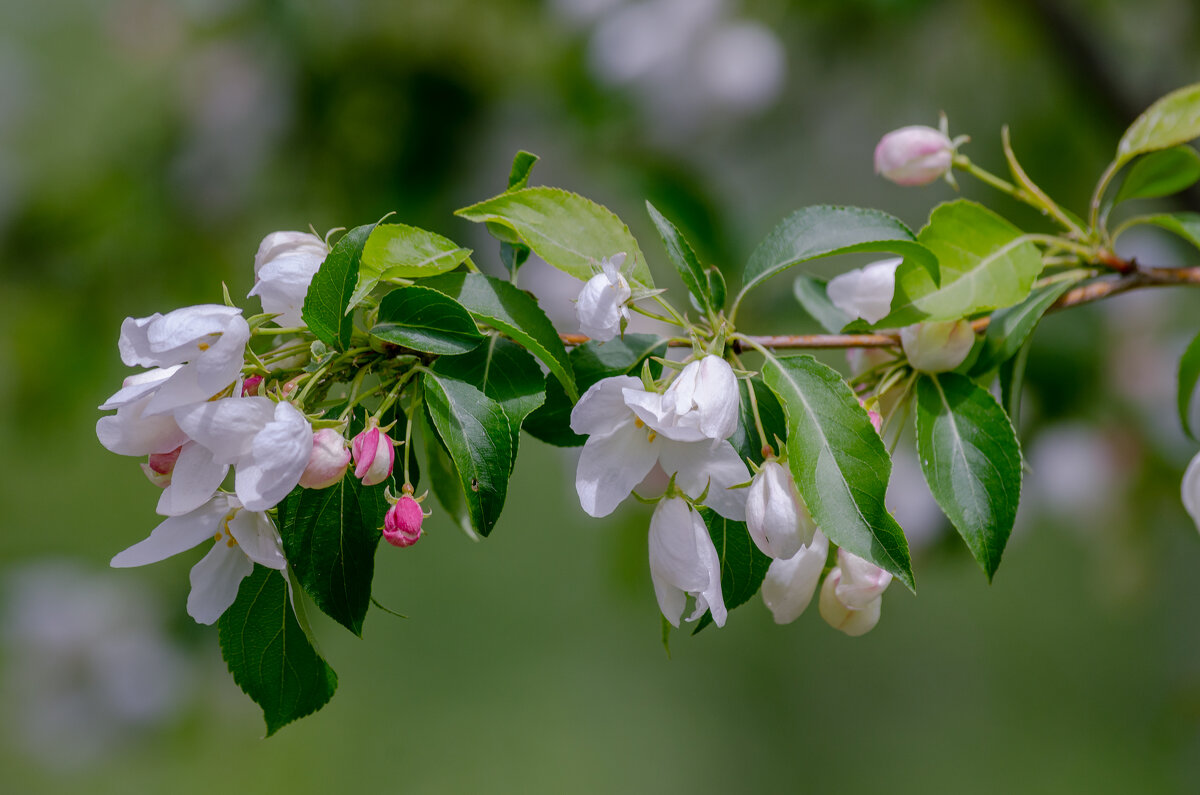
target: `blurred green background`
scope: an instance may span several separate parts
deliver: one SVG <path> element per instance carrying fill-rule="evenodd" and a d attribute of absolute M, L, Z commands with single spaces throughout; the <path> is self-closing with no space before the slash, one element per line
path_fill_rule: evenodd
<path fill-rule="evenodd" d="M 630 504 L 603 521 L 586 518 L 573 497 L 573 455 L 525 439 L 505 514 L 491 539 L 474 545 L 436 512 L 419 546 L 379 552 L 375 596 L 408 620 L 372 611 L 361 642 L 326 621 L 317 628 L 341 686 L 327 708 L 263 741 L 260 714 L 225 674 L 212 628 L 196 627 L 184 613 L 188 571 L 200 551 L 141 570 L 109 571 L 106 561 L 155 525 L 154 494 L 134 462 L 109 455 L 94 439 L 95 409 L 126 375 L 114 346 L 121 318 L 221 299 L 221 281 L 244 308 L 257 241 L 272 230 L 356 226 L 388 213 L 464 242 L 484 267 L 498 268 L 494 243 L 451 211 L 502 190 L 516 148 L 543 155 L 533 177 L 606 203 L 633 227 L 662 285 L 676 285 L 642 208 L 647 197 L 684 228 L 706 262 L 719 263 L 733 283 L 751 248 L 785 213 L 811 202 L 876 206 L 917 226 L 951 188 L 901 189 L 873 176 L 870 153 L 882 132 L 949 114 L 952 134 L 970 133 L 969 156 L 999 172 L 1001 124 L 1033 177 L 1068 206 L 1081 207 L 1126 123 L 1156 97 L 1200 75 L 1200 9 L 1188 0 L 817 0 L 427 0 L 294 3 L 244 0 L 52 2 L 0 4 L 0 374 L 0 790 L 7 792 L 538 792 L 1197 792 L 1200 778 L 1200 542 L 1179 501 L 1178 480 L 1193 450 L 1173 418 L 1174 362 L 1196 329 L 1200 295 L 1140 294 L 1046 320 L 1033 353 L 1022 433 L 1031 466 L 1020 523 L 992 586 L 934 512 L 909 451 L 899 455 L 892 501 L 914 544 L 919 596 L 890 588 L 878 629 L 857 640 L 833 632 L 813 611 L 780 628 L 757 599 L 694 639 L 678 631 L 666 656 L 644 555 L 648 508 Z M 753 331 L 807 330 L 784 279 L 743 314 Z M 1151 234 L 1128 250 L 1151 265 L 1197 261 Z M 967 183 L 961 194 L 987 200 L 1021 224 L 1039 220 Z"/>

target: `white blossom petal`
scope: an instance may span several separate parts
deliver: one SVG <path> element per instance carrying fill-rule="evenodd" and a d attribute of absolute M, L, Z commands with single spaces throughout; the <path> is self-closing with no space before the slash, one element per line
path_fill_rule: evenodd
<path fill-rule="evenodd" d="M 199 623 L 209 625 L 216 622 L 220 617 L 235 601 L 241 581 L 253 571 L 253 564 L 233 540 L 224 538 L 214 543 L 212 550 L 191 569 L 189 577 L 192 586 L 187 602 L 187 612 Z"/>
<path fill-rule="evenodd" d="M 128 376 L 124 379 L 122 388 L 112 395 L 98 408 L 102 410 L 118 409 L 130 404 L 154 392 L 168 379 L 180 369 L 181 365 L 175 365 L 165 368 L 154 368 Z"/>
<path fill-rule="evenodd" d="M 882 320 L 890 313 L 895 284 L 895 272 L 903 259 L 895 258 L 877 262 L 839 275 L 830 280 L 826 288 L 827 296 L 834 305 L 852 318 L 861 318 L 872 324 Z"/>
<path fill-rule="evenodd" d="M 836 591 L 842 576 L 841 568 L 835 568 L 828 573 L 822 587 L 819 603 L 819 610 L 822 617 L 829 625 L 851 636 L 859 636 L 871 630 L 878 622 L 881 612 L 882 597 L 878 596 L 859 609 L 850 608 L 837 598 Z"/>
<path fill-rule="evenodd" d="M 182 448 L 172 471 L 170 484 L 163 490 L 156 508 L 157 513 L 167 516 L 178 516 L 195 510 L 211 498 L 222 483 L 228 471 L 228 465 L 216 463 L 210 450 L 195 442 L 188 442 Z"/>
<path fill-rule="evenodd" d="M 838 567 L 841 572 L 840 580 L 836 587 L 836 595 L 839 601 L 850 608 L 863 609 L 884 592 L 892 580 L 892 575 L 874 564 L 843 549 L 838 550 Z"/>
<path fill-rule="evenodd" d="M 268 398 L 254 396 L 229 398 L 187 406 L 176 411 L 175 416 L 181 428 L 192 438 L 212 451 L 218 463 L 232 464 L 250 453 L 255 435 L 274 418 L 276 404 Z"/>
<path fill-rule="evenodd" d="M 639 383 L 639 388 L 622 390 L 628 410 L 632 411 L 642 423 L 658 434 L 668 439 L 681 442 L 697 442 L 706 441 L 710 438 L 695 424 L 681 424 L 672 407 L 667 406 L 663 395 L 641 389 Z"/>
<path fill-rule="evenodd" d="M 628 423 L 609 434 L 590 436 L 584 446 L 579 459 L 576 481 L 577 493 L 584 511 L 594 517 L 602 517 L 611 513 L 631 492 L 653 467 L 658 458 L 658 446 L 662 444 L 661 440 L 650 441 L 647 431 Z"/>
<path fill-rule="evenodd" d="M 604 379 L 592 385 L 580 398 L 571 413 L 570 426 L 574 433 L 588 435 L 602 435 L 611 433 L 623 423 L 632 422 L 633 418 L 630 408 L 626 404 L 623 392 L 627 389 L 642 389 L 642 384 L 638 379 L 628 376 L 617 376 Z"/>
<path fill-rule="evenodd" d="M 662 469 L 669 474 L 675 474 L 677 488 L 697 500 L 707 487 L 708 493 L 703 503 L 727 518 L 737 521 L 745 521 L 747 489 L 730 489 L 730 487 L 751 481 L 751 475 L 744 461 L 728 441 L 720 440 L 715 442 L 687 443 L 664 441 L 659 455 Z"/>
<path fill-rule="evenodd" d="M 779 624 L 790 623 L 800 616 L 810 603 L 814 594 L 828 555 L 828 539 L 817 529 L 810 544 L 801 548 L 792 558 L 772 560 L 762 586 L 762 594 L 764 602 L 773 615 L 774 621 Z"/>
<path fill-rule="evenodd" d="M 96 430 L 97 438 L 105 448 L 120 455 L 139 456 L 169 452 L 189 440 L 171 415 L 156 415 L 146 416 L 145 412 L 151 400 L 148 395 L 131 403 L 121 406 L 114 415 L 102 417 L 97 421 Z"/>
<path fill-rule="evenodd" d="M 746 514 L 747 528 L 753 540 L 763 553 L 775 559 L 789 559 L 811 540 L 816 526 L 796 488 L 790 471 L 778 462 L 772 460 L 765 463 L 753 479 L 747 491 Z"/>
<path fill-rule="evenodd" d="M 139 566 L 157 562 L 194 547 L 217 532 L 223 519 L 230 511 L 229 502 L 221 496 L 184 515 L 167 518 L 152 531 L 149 537 L 117 554 L 109 565 L 119 568 Z"/>
<path fill-rule="evenodd" d="M 249 455 L 238 460 L 235 479 L 235 490 L 244 506 L 250 511 L 263 511 L 275 506 L 297 485 L 308 463 L 313 447 L 313 432 L 307 419 L 288 402 L 275 403 L 274 419 L 254 436 Z"/>
<path fill-rule="evenodd" d="M 736 376 L 728 363 L 719 356 L 708 355 L 686 365 L 664 394 L 663 403 L 674 411 L 676 423 L 698 428 L 707 438 L 726 439 L 736 430 L 740 405 L 740 398 Z"/>
<path fill-rule="evenodd" d="M 1200 452 L 1191 461 L 1185 472 L 1182 482 L 1182 501 L 1185 508 L 1200 531 Z"/>
<path fill-rule="evenodd" d="M 684 593 L 696 595 L 696 608 L 689 620 L 695 620 L 707 610 L 712 609 L 714 623 L 724 626 L 726 612 L 720 589 L 719 561 L 707 529 L 698 513 L 681 498 L 673 497 L 660 501 L 651 519 L 648 542 L 649 562 L 657 599 L 664 615 L 674 626 L 678 626 L 684 605 Z"/>
<path fill-rule="evenodd" d="M 228 525 L 228 529 L 243 553 L 253 562 L 278 570 L 286 569 L 287 562 L 284 556 L 280 537 L 268 514 L 244 509 L 236 513 Z"/>

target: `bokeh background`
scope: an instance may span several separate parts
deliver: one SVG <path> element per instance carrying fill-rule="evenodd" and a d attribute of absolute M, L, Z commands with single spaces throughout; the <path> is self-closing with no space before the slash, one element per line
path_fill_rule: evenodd
<path fill-rule="evenodd" d="M 919 596 L 890 588 L 879 627 L 859 640 L 836 634 L 814 612 L 778 628 L 758 599 L 733 613 L 725 629 L 675 634 L 667 657 L 644 554 L 648 508 L 630 504 L 603 521 L 586 518 L 573 498 L 573 456 L 526 438 L 505 514 L 491 539 L 475 545 L 436 513 L 416 548 L 380 550 L 375 596 L 408 620 L 373 611 L 360 641 L 326 621 L 317 627 L 341 686 L 326 709 L 264 741 L 260 714 L 225 674 L 213 629 L 195 626 L 184 612 L 190 556 L 118 573 L 106 561 L 152 528 L 155 495 L 133 461 L 107 454 L 94 439 L 95 409 L 126 375 L 115 348 L 120 319 L 220 299 L 222 280 L 244 307 L 257 241 L 272 230 L 354 226 L 390 213 L 473 246 L 483 267 L 498 268 L 494 243 L 451 211 L 504 189 L 510 157 L 520 147 L 542 155 L 533 181 L 570 188 L 608 205 L 633 227 L 662 285 L 677 286 L 642 208 L 647 197 L 684 228 L 706 262 L 718 263 L 733 283 L 754 244 L 786 213 L 812 202 L 878 206 L 917 227 L 952 188 L 899 189 L 872 175 L 871 150 L 883 131 L 947 115 L 975 161 L 1001 171 L 1000 127 L 1007 122 L 1026 169 L 1056 198 L 1079 209 L 1128 121 L 1157 96 L 1200 76 L 1200 8 L 1188 0 L 813 0 L 355 0 L 297 3 L 244 0 L 56 0 L 0 3 L 0 791 L 11 792 L 541 792 L 1195 792 L 1200 785 L 1200 542 L 1179 502 L 1178 479 L 1194 450 L 1173 418 L 1174 365 L 1200 320 L 1200 296 L 1179 290 L 1135 295 L 1045 320 L 1032 355 L 1022 434 L 1031 468 L 1018 527 L 991 586 L 931 505 L 909 447 L 898 453 L 891 502 L 913 540 Z M 753 331 L 807 330 L 784 278 L 743 313 Z M 1125 251 L 1161 265 L 1198 261 L 1163 237 L 1146 234 Z M 961 194 L 986 199 L 1021 224 L 1039 220 L 968 182 Z M 1163 206 L 1196 210 L 1195 195 Z"/>

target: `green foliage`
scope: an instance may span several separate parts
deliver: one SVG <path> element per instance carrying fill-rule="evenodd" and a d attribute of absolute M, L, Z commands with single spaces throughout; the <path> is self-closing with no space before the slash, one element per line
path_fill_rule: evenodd
<path fill-rule="evenodd" d="M 302 317 L 311 332 L 326 345 L 339 350 L 348 349 L 353 329 L 353 318 L 347 311 L 352 307 L 351 300 L 358 278 L 363 249 L 376 224 L 369 224 L 357 227 L 346 233 L 334 246 L 313 278 L 307 293 L 302 310 Z"/>
<path fill-rule="evenodd" d="M 746 523 L 728 519 L 707 508 L 700 508 L 699 512 L 706 525 L 720 561 L 720 574 L 722 595 L 726 608 L 730 611 L 745 603 L 757 593 L 771 563 L 771 559 L 759 550 L 749 535 Z M 693 634 L 698 633 L 712 623 L 711 612 L 706 612 L 699 620 Z"/>
<path fill-rule="evenodd" d="M 780 358 L 769 356 L 763 370 L 764 381 L 776 393 L 787 417 L 789 466 L 799 490 L 819 527 L 834 543 L 892 573 L 911 590 L 915 587 L 907 542 L 902 530 L 886 509 L 884 502 L 892 462 L 868 415 L 840 374 L 808 356 Z"/>
<path fill-rule="evenodd" d="M 370 331 L 371 337 L 416 351 L 452 356 L 466 353 L 477 348 L 484 339 L 470 313 L 458 302 L 441 292 L 424 286 L 413 285 L 396 289 L 384 296 L 379 306 L 377 323 Z"/>
<path fill-rule="evenodd" d="M 464 532 L 472 540 L 479 540 L 479 536 L 474 530 L 470 513 L 467 507 L 466 496 L 460 485 L 460 477 L 446 447 L 426 416 L 423 424 L 427 466 L 430 487 L 439 503 L 449 516 Z"/>
<path fill-rule="evenodd" d="M 1197 382 L 1200 377 L 1200 334 L 1189 345 L 1180 359 L 1178 377 L 1177 400 L 1178 412 L 1183 429 L 1192 438 L 1199 441 L 1193 417 L 1192 404 L 1196 389 Z"/>
<path fill-rule="evenodd" d="M 923 473 L 933 495 L 964 540 L 989 579 L 994 576 L 1013 526 L 1019 502 L 1022 469 L 1020 449 L 1010 421 L 993 397 L 967 377 L 954 373 L 922 375 L 917 384 L 917 408 L 916 413 L 917 447 Z"/>
<path fill-rule="evenodd" d="M 337 686 L 336 674 L 312 646 L 305 632 L 293 614 L 291 603 L 301 601 L 301 594 L 289 595 L 287 582 L 280 572 L 256 564 L 253 573 L 242 581 L 236 601 L 218 620 L 218 635 L 222 653 L 233 679 L 244 692 L 262 708 L 268 737 L 290 722 L 315 712 L 329 701 Z"/>
<path fill-rule="evenodd" d="M 1115 198 L 1116 203 L 1131 199 L 1152 198 L 1170 195 L 1186 189 L 1200 179 L 1200 154 L 1190 146 L 1178 146 L 1149 154 L 1135 163 L 1128 172 Z"/>
<path fill-rule="evenodd" d="M 1172 92 L 1157 100 L 1132 123 L 1119 142 L 1117 152 L 1117 162 L 1126 162 L 1136 155 L 1182 144 L 1200 136 L 1200 83 L 1195 83 Z"/>
<path fill-rule="evenodd" d="M 647 210 L 660 235 L 669 258 L 679 274 L 683 283 L 700 308 L 702 312 L 715 312 L 721 308 L 721 303 L 715 301 L 710 291 L 709 280 L 692 247 L 676 227 L 657 210 L 651 203 L 646 201 Z"/>
<path fill-rule="evenodd" d="M 300 584 L 321 610 L 355 634 L 361 636 L 363 622 L 369 606 L 374 569 L 374 558 L 388 504 L 384 496 L 384 484 L 368 487 L 348 472 L 339 482 L 325 489 L 296 488 L 278 505 L 278 525 L 286 557 Z"/>
<path fill-rule="evenodd" d="M 528 246 L 508 239 L 509 235 L 505 234 L 506 228 L 499 224 L 487 223 L 488 229 L 500 239 L 500 259 L 505 268 L 514 276 L 519 268 L 528 258 L 531 252 Z M 521 150 L 514 157 L 508 181 L 508 191 L 525 188 L 528 184 L 532 169 L 539 159 L 537 155 Z"/>
<path fill-rule="evenodd" d="M 960 199 L 938 206 L 931 214 L 929 224 L 918 234 L 918 240 L 938 258 L 941 282 L 936 284 L 926 270 L 907 260 L 897 268 L 895 293 L 890 314 L 875 325 L 880 328 L 896 327 L 923 321 L 955 320 L 979 312 L 1013 305 L 1026 298 L 1043 266 L 1039 251 L 1020 230 L 995 213 L 971 201 Z"/>
<path fill-rule="evenodd" d="M 628 257 L 625 269 L 630 281 L 646 288 L 653 288 L 653 281 L 640 248 L 624 223 L 608 209 L 584 197 L 557 188 L 533 187 L 511 191 L 457 211 L 457 215 L 476 222 L 487 222 L 510 229 L 517 239 L 507 242 L 523 242 L 549 264 L 579 279 L 588 280 L 601 259 L 624 251 Z"/>
<path fill-rule="evenodd" d="M 998 367 L 1015 355 L 1030 336 L 1046 311 L 1068 290 L 1074 285 L 1076 280 L 1064 280 L 1046 286 L 1035 291 L 1021 303 L 993 313 L 980 350 L 971 371 L 972 375 L 983 375 Z"/>
<path fill-rule="evenodd" d="M 1200 213 L 1190 212 L 1173 213 L 1143 216 L 1138 216 L 1127 220 L 1118 231 L 1123 231 L 1132 226 L 1142 224 L 1154 225 L 1166 230 L 1178 236 L 1200 250 Z"/>
<path fill-rule="evenodd" d="M 357 285 L 350 300 L 350 306 L 356 306 L 379 282 L 397 279 L 412 279 L 431 276 L 452 270 L 470 258 L 471 250 L 459 246 L 449 239 L 420 228 L 401 224 L 381 224 L 370 233 L 362 252 Z"/>
<path fill-rule="evenodd" d="M 808 275 L 802 274 L 795 279 L 793 287 L 794 296 L 808 314 L 821 325 L 826 332 L 834 334 L 839 333 L 852 319 L 835 306 L 829 299 L 827 293 L 827 282 Z"/>
<path fill-rule="evenodd" d="M 763 448 L 768 444 L 779 453 L 777 440 L 785 440 L 787 436 L 787 422 L 783 409 L 775 395 L 762 380 L 761 375 L 748 379 L 739 379 L 739 419 L 735 430 L 729 441 L 741 457 L 760 464 L 764 461 Z M 750 399 L 750 388 L 753 388 L 760 418 L 767 438 L 763 439 L 758 432 Z"/>

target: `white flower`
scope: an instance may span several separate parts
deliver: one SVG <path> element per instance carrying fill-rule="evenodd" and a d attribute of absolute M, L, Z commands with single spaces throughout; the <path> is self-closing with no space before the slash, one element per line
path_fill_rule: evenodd
<path fill-rule="evenodd" d="M 902 347 L 910 365 L 916 370 L 924 372 L 940 372 L 952 370 L 960 365 L 969 354 L 975 342 L 975 333 L 970 323 L 965 320 L 920 323 L 902 328 L 900 332 Z"/>
<path fill-rule="evenodd" d="M 209 538 L 216 537 L 211 551 L 193 567 L 190 574 L 192 588 L 187 603 L 188 612 L 198 623 L 213 624 L 235 600 L 241 580 L 252 572 L 254 562 L 282 571 L 286 566 L 280 538 L 269 517 L 264 513 L 246 510 L 236 497 L 220 492 L 199 508 L 182 516 L 169 517 L 157 526 L 146 539 L 117 554 L 110 563 L 114 567 L 133 567 L 157 562 L 194 547 Z"/>
<path fill-rule="evenodd" d="M 177 421 L 189 436 L 210 452 L 215 467 L 233 465 L 235 469 L 235 491 L 242 504 L 250 511 L 263 511 L 275 506 L 298 484 L 313 452 L 313 431 L 305 416 L 287 402 L 276 403 L 265 397 L 230 398 L 189 406 L 176 412 Z M 173 486 L 178 482 L 183 458 L 182 453 L 173 478 Z"/>
<path fill-rule="evenodd" d="M 695 597 L 695 609 L 687 620 L 694 621 L 710 609 L 715 625 L 724 626 L 727 614 L 721 591 L 719 558 L 701 515 L 682 498 L 670 497 L 660 501 L 651 518 L 649 533 L 649 561 L 656 597 L 663 615 L 677 628 L 689 594 Z"/>
<path fill-rule="evenodd" d="M 737 380 L 730 365 L 720 356 L 708 355 L 686 365 L 663 395 L 663 406 L 673 412 L 672 424 L 698 428 L 707 437 L 713 439 L 726 439 L 736 431 L 740 404 Z"/>
<path fill-rule="evenodd" d="M 821 615 L 831 626 L 851 636 L 859 636 L 871 630 L 879 621 L 883 592 L 891 582 L 892 575 L 871 563 L 839 548 L 838 555 L 838 566 L 829 572 L 822 587 L 819 605 Z"/>
<path fill-rule="evenodd" d="M 329 251 L 325 241 L 309 232 L 281 231 L 268 234 L 259 246 L 254 262 L 255 284 L 246 297 L 259 296 L 265 313 L 276 313 L 275 322 L 282 327 L 299 327 L 305 325 L 301 316 L 301 310 L 313 277 L 324 261 Z"/>
<path fill-rule="evenodd" d="M 898 185 L 911 186 L 928 184 L 947 173 L 952 166 L 955 143 L 943 132 L 927 126 L 914 125 L 901 128 L 888 133 L 879 142 L 874 153 L 875 172 Z"/>
<path fill-rule="evenodd" d="M 241 372 L 245 346 L 251 333 L 240 309 L 216 305 L 200 305 L 178 309 L 163 315 L 158 313 L 144 318 L 127 318 L 122 324 L 119 347 L 123 363 L 132 366 L 168 368 L 183 364 L 157 385 L 143 412 L 147 415 L 161 414 L 182 406 L 207 400 L 233 383 Z M 121 389 L 105 406 L 116 407 L 111 403 L 126 391 Z"/>
<path fill-rule="evenodd" d="M 581 397 L 571 414 L 571 429 L 589 436 L 580 455 L 576 483 L 581 505 L 590 516 L 601 517 L 610 514 L 658 462 L 665 473 L 675 475 L 676 486 L 695 500 L 707 489 L 705 504 L 724 516 L 741 522 L 745 516 L 745 490 L 729 488 L 748 481 L 751 474 L 728 440 L 710 440 L 698 428 L 668 424 L 662 419 L 674 413 L 663 408 L 663 396 L 643 389 L 640 380 L 627 376 L 618 376 L 598 381 Z"/>
<path fill-rule="evenodd" d="M 601 271 L 586 282 L 580 292 L 576 302 L 576 311 L 580 324 L 581 332 L 593 340 L 601 342 L 613 339 L 620 333 L 622 322 L 629 322 L 629 311 L 625 305 L 632 295 L 631 288 L 619 269 L 627 255 L 622 252 L 601 261 Z"/>
<path fill-rule="evenodd" d="M 1191 461 L 1182 480 L 1182 501 L 1185 508 L 1200 530 L 1200 452 Z"/>
<path fill-rule="evenodd" d="M 826 289 L 827 296 L 834 305 L 853 319 L 861 318 L 872 324 L 884 319 L 890 312 L 894 293 L 896 271 L 903 259 L 896 258 L 879 261 L 839 275 L 830 280 Z"/>
<path fill-rule="evenodd" d="M 772 560 L 762 586 L 763 601 L 771 611 L 777 624 L 790 623 L 800 616 L 810 603 L 827 559 L 829 541 L 819 529 L 814 532 L 811 542 L 790 558 Z"/>
<path fill-rule="evenodd" d="M 762 552 L 775 559 L 790 559 L 804 546 L 812 542 L 816 526 L 797 489 L 790 471 L 775 460 L 768 460 L 754 477 L 748 489 L 746 509 L 746 522 L 751 537 Z"/>

